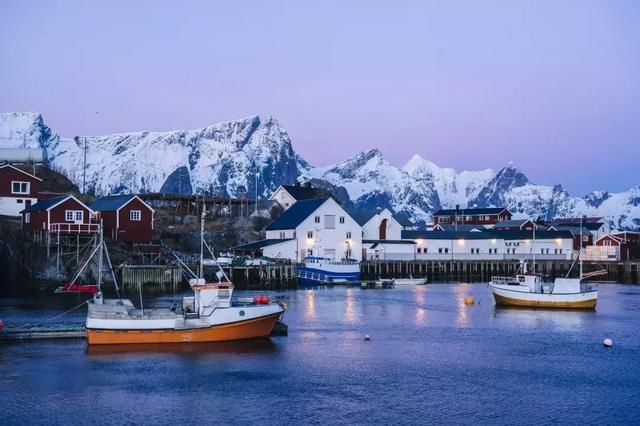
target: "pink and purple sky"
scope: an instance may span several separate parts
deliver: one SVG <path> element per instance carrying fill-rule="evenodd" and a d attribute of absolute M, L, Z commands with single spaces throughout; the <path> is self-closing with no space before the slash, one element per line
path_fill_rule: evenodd
<path fill-rule="evenodd" d="M 499 168 L 512 159 L 534 183 L 561 183 L 576 196 L 595 189 L 622 190 L 640 184 L 640 1 L 385 1 L 52 1 L 6 0 L 0 2 L 0 111 L 39 111 L 54 130 L 64 136 L 199 127 L 256 114 L 275 116 L 289 132 L 296 150 L 315 166 L 341 161 L 364 149 L 379 148 L 391 163 L 401 165 L 416 153 L 442 166 L 464 169 Z"/>

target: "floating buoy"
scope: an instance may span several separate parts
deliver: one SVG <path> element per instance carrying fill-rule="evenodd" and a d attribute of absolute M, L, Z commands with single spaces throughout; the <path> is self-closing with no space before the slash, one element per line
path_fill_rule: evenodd
<path fill-rule="evenodd" d="M 465 305 L 473 305 L 475 302 L 473 296 L 466 296 L 464 300 Z"/>
<path fill-rule="evenodd" d="M 366 341 L 370 341 L 371 339 L 371 338 L 368 334 L 364 336 L 364 340 Z"/>
<path fill-rule="evenodd" d="M 262 296 L 261 303 L 264 304 L 269 304 L 270 302 L 270 300 L 268 296 Z"/>
<path fill-rule="evenodd" d="M 4 323 L 1 319 L 0 321 L 0 329 L 1 331 L 4 327 Z"/>
<path fill-rule="evenodd" d="M 613 343 L 611 339 L 609 338 L 605 338 L 603 341 L 603 345 L 608 348 L 612 347 L 613 345 Z"/>

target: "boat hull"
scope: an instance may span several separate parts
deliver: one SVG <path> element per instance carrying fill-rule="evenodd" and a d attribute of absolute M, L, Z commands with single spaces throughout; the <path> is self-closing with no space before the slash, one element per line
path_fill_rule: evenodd
<path fill-rule="evenodd" d="M 492 291 L 497 306 L 525 307 L 532 308 L 559 309 L 578 309 L 591 310 L 595 309 L 597 302 L 597 291 L 591 291 L 582 293 L 568 294 L 529 293 L 520 291 L 514 291 L 498 287 L 491 285 Z"/>
<path fill-rule="evenodd" d="M 232 323 L 200 328 L 174 329 L 160 329 L 146 330 L 132 329 L 128 330 L 117 329 L 95 329 L 87 328 L 87 341 L 89 345 L 130 344 L 163 343 L 211 342 L 231 341 L 265 337 L 269 336 L 282 313 L 278 313 L 266 316 Z"/>
<path fill-rule="evenodd" d="M 360 280 L 360 273 L 359 266 L 357 266 L 347 269 L 347 268 L 337 271 L 326 270 L 306 267 L 299 267 L 296 271 L 299 283 L 303 285 L 341 284 L 342 283 L 356 282 Z"/>

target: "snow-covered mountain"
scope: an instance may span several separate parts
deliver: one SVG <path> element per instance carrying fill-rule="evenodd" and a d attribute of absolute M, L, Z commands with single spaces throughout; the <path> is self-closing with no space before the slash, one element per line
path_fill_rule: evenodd
<path fill-rule="evenodd" d="M 395 211 L 406 213 L 418 222 L 427 222 L 434 211 L 440 208 L 467 207 L 506 206 L 518 217 L 552 217 L 574 216 L 582 214 L 605 217 L 613 228 L 640 228 L 640 185 L 622 193 L 595 191 L 583 197 L 571 197 L 560 185 L 548 186 L 533 183 L 511 163 L 496 172 L 490 169 L 458 172 L 449 168 L 441 168 L 415 154 L 402 168 L 390 165 L 378 149 L 366 151 L 338 164 L 325 167 L 314 167 L 294 151 L 289 137 L 283 127 L 272 117 L 264 120 L 257 116 L 218 124 L 195 130 L 177 130 L 165 132 L 138 132 L 64 139 L 53 132 L 38 113 L 0 113 L 0 147 L 29 147 L 45 149 L 52 168 L 63 172 L 77 185 L 82 186 L 85 143 L 87 160 L 86 175 L 87 190 L 100 195 L 112 193 L 165 191 L 186 193 L 201 192 L 225 196 L 253 198 L 256 190 L 255 179 L 258 175 L 258 196 L 267 197 L 281 184 L 289 184 L 295 181 L 309 181 L 329 189 L 349 207 L 365 209 L 388 207 Z"/>

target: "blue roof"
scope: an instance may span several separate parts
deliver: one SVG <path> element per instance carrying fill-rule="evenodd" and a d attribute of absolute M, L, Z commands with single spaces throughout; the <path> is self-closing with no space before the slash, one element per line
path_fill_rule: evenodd
<path fill-rule="evenodd" d="M 348 212 L 351 217 L 361 226 L 363 226 L 380 211 L 372 211 L 356 210 L 354 211 L 350 211 Z"/>
<path fill-rule="evenodd" d="M 45 211 L 68 198 L 72 196 L 68 195 L 61 195 L 63 196 L 58 196 L 40 201 L 21 211 L 21 213 L 25 213 L 39 211 Z"/>
<path fill-rule="evenodd" d="M 136 195 L 130 194 L 126 195 L 119 195 L 102 197 L 98 199 L 93 203 L 89 206 L 92 210 L 97 211 L 116 211 L 132 199 Z"/>
<path fill-rule="evenodd" d="M 266 227 L 266 230 L 279 230 L 294 229 L 330 198 L 320 198 L 316 199 L 298 201 L 294 204 L 272 223 Z"/>
<path fill-rule="evenodd" d="M 236 246 L 231 248 L 231 250 L 236 251 L 258 250 L 268 246 L 282 243 L 294 240 L 292 239 L 267 239 L 259 241 L 250 243 L 243 245 Z"/>

